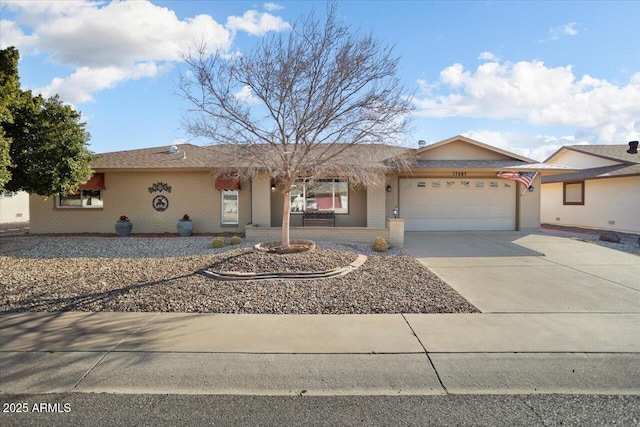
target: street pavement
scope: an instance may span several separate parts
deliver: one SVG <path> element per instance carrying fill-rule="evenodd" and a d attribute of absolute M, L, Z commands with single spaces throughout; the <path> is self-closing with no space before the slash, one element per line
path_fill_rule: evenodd
<path fill-rule="evenodd" d="M 46 393 L 59 393 L 67 399 L 82 399 L 77 394 L 102 393 L 129 395 L 224 395 L 308 397 L 331 396 L 387 396 L 425 398 L 480 395 L 540 399 L 544 396 L 575 395 L 625 395 L 637 406 L 640 387 L 640 285 L 632 279 L 640 277 L 639 257 L 578 240 L 541 233 L 496 232 L 444 233 L 408 233 L 405 248 L 483 312 L 476 314 L 285 315 L 179 314 L 171 313 L 0 313 L 0 394 L 7 400 L 26 394 L 31 402 Z M 542 424 L 540 414 L 534 416 L 534 425 Z"/>

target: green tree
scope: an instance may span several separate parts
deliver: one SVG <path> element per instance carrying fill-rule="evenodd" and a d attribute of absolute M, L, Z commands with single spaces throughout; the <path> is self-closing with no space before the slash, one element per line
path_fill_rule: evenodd
<path fill-rule="evenodd" d="M 12 48 L 0 51 L 0 123 L 13 123 L 12 115 L 9 106 L 16 103 L 19 95 L 19 84 L 17 71 L 18 55 L 18 51 Z M 11 140 L 5 133 L 3 125 L 0 129 L 0 191 L 2 191 L 11 177 L 8 167 L 11 166 L 9 151 Z"/>
<path fill-rule="evenodd" d="M 57 95 L 47 99 L 39 95 L 34 97 L 30 91 L 20 91 L 17 66 L 19 54 L 13 47 L 0 51 L 2 94 L 7 94 L 6 99 L 3 95 L 1 109 L 8 110 L 8 114 L 0 116 L 0 123 L 4 139 L 8 148 L 8 159 L 3 159 L 6 171 L 9 175 L 4 186 L 5 190 L 16 191 L 22 190 L 46 196 L 65 194 L 76 191 L 79 184 L 87 181 L 91 175 L 90 163 L 95 157 L 88 148 L 88 135 L 79 113 L 61 101 Z"/>

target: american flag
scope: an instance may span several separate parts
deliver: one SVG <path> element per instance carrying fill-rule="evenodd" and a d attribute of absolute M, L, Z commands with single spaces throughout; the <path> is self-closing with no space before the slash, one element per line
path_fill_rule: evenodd
<path fill-rule="evenodd" d="M 515 180 L 523 184 L 527 188 L 531 187 L 532 182 L 536 174 L 532 172 L 499 172 L 497 176 L 500 178 L 511 179 Z"/>

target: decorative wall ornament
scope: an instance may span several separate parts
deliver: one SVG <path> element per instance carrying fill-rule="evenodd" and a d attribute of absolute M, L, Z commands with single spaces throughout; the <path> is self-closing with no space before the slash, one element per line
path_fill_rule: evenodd
<path fill-rule="evenodd" d="M 168 198 L 162 195 L 159 195 L 154 198 L 152 202 L 152 205 L 155 210 L 159 212 L 163 212 L 164 211 L 168 208 L 169 204 Z"/>
<path fill-rule="evenodd" d="M 148 187 L 149 194 L 150 193 L 167 191 L 165 192 L 171 193 L 172 189 L 173 188 L 166 183 L 160 182 L 159 182 L 158 183 L 154 183 L 151 187 Z"/>

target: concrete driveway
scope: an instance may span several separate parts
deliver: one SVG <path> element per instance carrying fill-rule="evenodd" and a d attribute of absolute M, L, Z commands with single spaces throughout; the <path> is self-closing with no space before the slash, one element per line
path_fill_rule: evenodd
<path fill-rule="evenodd" d="M 484 313 L 640 313 L 640 257 L 571 238 L 537 232 L 407 232 L 405 236 L 405 249 Z"/>

